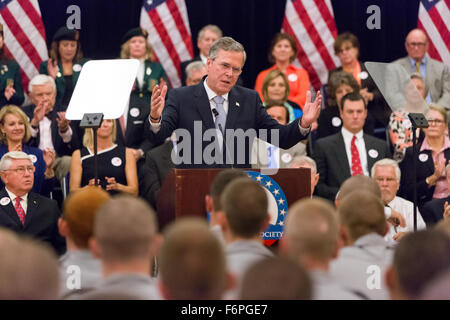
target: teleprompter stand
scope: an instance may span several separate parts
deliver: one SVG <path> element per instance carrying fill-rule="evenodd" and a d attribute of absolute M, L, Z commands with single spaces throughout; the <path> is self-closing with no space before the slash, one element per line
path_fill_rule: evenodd
<path fill-rule="evenodd" d="M 97 131 L 100 126 L 101 126 L 103 119 L 103 113 L 85 113 L 80 123 L 80 127 L 83 128 L 89 128 L 93 129 L 94 156 L 94 170 L 95 174 L 94 176 L 95 182 L 95 186 L 98 186 L 98 166 L 97 143 Z"/>

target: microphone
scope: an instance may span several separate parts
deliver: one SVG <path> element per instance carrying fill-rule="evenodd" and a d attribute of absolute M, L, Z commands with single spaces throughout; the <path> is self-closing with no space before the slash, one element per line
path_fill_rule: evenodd
<path fill-rule="evenodd" d="M 216 108 L 213 108 L 212 111 L 214 115 L 215 119 L 216 118 L 220 115 L 219 114 Z"/>

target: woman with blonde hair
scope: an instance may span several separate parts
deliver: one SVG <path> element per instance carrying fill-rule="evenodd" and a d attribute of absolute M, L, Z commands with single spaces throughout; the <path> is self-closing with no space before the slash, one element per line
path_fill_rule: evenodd
<path fill-rule="evenodd" d="M 29 146 L 26 144 L 29 140 L 31 136 L 30 131 L 30 125 L 27 116 L 19 107 L 12 105 L 5 105 L 0 111 L 0 158 L 5 154 L 11 151 L 22 151 L 30 155 L 35 169 L 33 191 L 43 195 L 48 196 L 51 189 L 56 180 L 52 166 L 55 158 L 55 154 L 53 150 L 42 150 L 38 148 Z M 3 182 L 0 181 L 0 186 L 3 187 Z"/>
<path fill-rule="evenodd" d="M 97 132 L 98 160 L 98 184 L 112 195 L 122 192 L 134 195 L 138 195 L 138 182 L 136 166 L 136 161 L 130 149 L 120 145 L 115 144 L 116 132 L 116 121 L 105 118 Z M 70 191 L 74 191 L 82 187 L 95 185 L 94 158 L 94 147 L 93 129 L 86 129 L 83 139 L 83 148 L 74 152 L 72 156 L 70 175 Z"/>

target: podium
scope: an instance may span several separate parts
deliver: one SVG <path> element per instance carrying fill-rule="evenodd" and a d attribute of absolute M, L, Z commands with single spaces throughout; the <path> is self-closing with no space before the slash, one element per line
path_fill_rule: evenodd
<path fill-rule="evenodd" d="M 177 169 L 173 168 L 169 173 L 165 179 L 159 192 L 156 201 L 156 207 L 159 225 L 160 230 L 175 219 L 185 216 L 195 216 L 206 217 L 205 197 L 209 192 L 211 183 L 215 177 L 222 169 Z M 310 196 L 311 185 L 310 170 L 305 168 L 291 168 L 289 169 L 278 169 L 278 173 L 269 176 L 277 182 L 284 192 L 289 206 L 298 200 L 302 198 Z M 248 169 L 244 171 L 255 171 L 260 172 L 260 169 Z"/>

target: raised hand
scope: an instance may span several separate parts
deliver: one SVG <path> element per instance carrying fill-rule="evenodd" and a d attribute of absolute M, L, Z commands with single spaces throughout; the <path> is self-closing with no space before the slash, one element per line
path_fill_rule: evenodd
<path fill-rule="evenodd" d="M 303 108 L 303 115 L 302 115 L 300 124 L 302 128 L 309 128 L 312 124 L 314 122 L 318 119 L 320 112 L 322 99 L 320 91 L 317 91 L 317 95 L 316 96 L 315 101 L 311 102 L 311 93 L 309 90 L 306 95 L 306 102 Z"/>
<path fill-rule="evenodd" d="M 31 125 L 37 127 L 42 120 L 45 116 L 46 110 L 46 102 L 39 102 L 35 107 L 33 113 L 33 118 L 31 121 Z"/>
<path fill-rule="evenodd" d="M 65 114 L 67 113 L 65 112 L 59 112 L 57 113 L 58 117 L 56 119 L 58 128 L 61 133 L 63 133 L 67 131 L 69 127 L 70 121 L 71 120 L 66 119 Z"/>
<path fill-rule="evenodd" d="M 47 168 L 51 168 L 55 159 L 55 151 L 51 149 L 44 149 L 43 152 L 43 158 Z"/>
<path fill-rule="evenodd" d="M 47 67 L 49 75 L 54 79 L 56 79 L 57 73 L 59 72 L 59 68 L 57 63 L 58 62 L 51 59 L 49 59 L 48 62 Z"/>
<path fill-rule="evenodd" d="M 405 219 L 399 212 L 392 209 L 391 210 L 391 214 L 388 220 L 387 218 L 387 221 L 393 225 L 396 226 L 400 225 L 402 227 L 406 227 L 406 221 Z"/>
<path fill-rule="evenodd" d="M 7 100 L 11 100 L 10 99 L 16 92 L 14 88 L 13 87 L 13 83 L 9 83 L 11 84 L 8 84 L 5 90 L 4 94 Z"/>
<path fill-rule="evenodd" d="M 167 87 L 165 84 L 164 86 L 156 85 L 153 89 L 151 99 L 151 108 L 150 113 L 151 121 L 154 122 L 158 122 L 161 116 L 165 103 L 165 98 L 167 91 Z"/>

